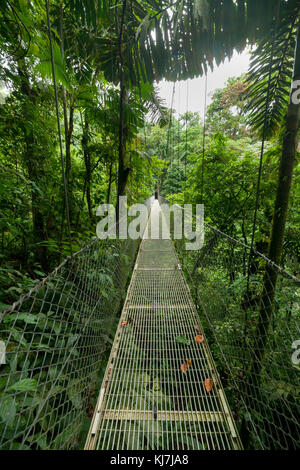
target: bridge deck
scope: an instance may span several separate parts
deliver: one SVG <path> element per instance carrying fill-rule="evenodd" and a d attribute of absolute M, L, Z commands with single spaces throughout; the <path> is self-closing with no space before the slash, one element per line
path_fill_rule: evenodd
<path fill-rule="evenodd" d="M 145 235 L 141 245 L 104 378 L 86 444 L 86 449 L 147 450 L 155 449 L 162 450 L 241 449 L 241 445 L 224 392 L 190 294 L 182 272 L 171 240 L 149 240 Z M 149 233 L 152 218 L 157 216 L 161 209 L 156 200 L 153 205 L 148 225 L 145 234 Z M 206 391 L 205 379 L 213 379 L 212 391 Z M 197 343 L 195 337 L 203 332 L 204 342 Z"/>

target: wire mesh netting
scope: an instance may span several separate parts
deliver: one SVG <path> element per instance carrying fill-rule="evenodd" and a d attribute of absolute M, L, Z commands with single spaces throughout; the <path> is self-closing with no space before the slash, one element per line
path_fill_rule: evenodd
<path fill-rule="evenodd" d="M 199 251 L 186 251 L 186 240 L 176 240 L 175 245 L 179 259 L 187 275 L 198 310 L 199 320 L 171 240 L 143 240 L 125 303 L 88 437 L 87 448 L 112 449 L 228 449 L 241 447 L 236 425 L 245 447 L 259 449 L 285 449 L 300 448 L 299 409 L 299 367 L 295 348 L 299 342 L 299 281 L 255 251 L 250 258 L 250 248 L 206 224 L 203 248 Z M 6 364 L 0 365 L 0 449 L 58 449 L 79 448 L 83 421 L 94 412 L 91 404 L 100 380 L 99 373 L 101 362 L 120 306 L 139 241 L 96 240 L 63 264 L 1 315 L 0 339 L 6 346 Z M 205 383 L 207 379 L 212 387 L 208 393 Z M 202 340 L 195 342 L 195 335 Z"/>
<path fill-rule="evenodd" d="M 199 321 L 186 283 L 182 274 L 172 241 L 159 239 L 147 239 L 151 235 L 151 221 L 160 210 L 157 200 L 152 207 L 151 216 L 139 253 L 100 393 L 98 402 L 86 445 L 86 449 L 150 450 L 148 449 L 174 450 L 239 449 L 241 445 L 213 359 Z M 213 384 L 212 389 L 204 387 L 207 380 Z"/>
<path fill-rule="evenodd" d="M 110 336 L 114 329 L 117 314 L 124 298 L 127 280 L 132 268 L 139 242 L 130 240 L 96 240 L 65 262 L 8 310 L 2 313 L 0 319 L 0 339 L 5 346 L 5 364 L 0 365 L 0 449 L 77 449 L 80 445 L 80 433 L 85 419 L 93 413 L 92 404 L 94 395 L 97 391 L 101 362 L 108 343 L 112 341 Z"/>
<path fill-rule="evenodd" d="M 300 445 L 300 372 L 299 359 L 300 333 L 299 322 L 300 312 L 299 279 L 274 264 L 264 256 L 254 251 L 251 256 L 249 247 L 205 223 L 204 232 L 204 247 L 199 251 L 185 251 L 185 240 L 176 240 L 176 250 L 184 268 L 202 322 L 236 422 L 245 447 L 253 449 L 298 449 Z"/>

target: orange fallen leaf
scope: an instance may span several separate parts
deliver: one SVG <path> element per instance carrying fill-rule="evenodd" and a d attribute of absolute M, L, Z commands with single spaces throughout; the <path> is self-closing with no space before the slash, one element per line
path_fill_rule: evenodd
<path fill-rule="evenodd" d="M 128 323 L 128 321 L 123 321 L 121 325 L 123 327 L 127 325 Z"/>
<path fill-rule="evenodd" d="M 185 375 L 188 370 L 192 365 L 192 361 L 185 359 L 184 363 L 181 366 L 181 370 Z"/>
<path fill-rule="evenodd" d="M 189 366 L 185 361 L 181 366 L 181 369 L 184 374 L 186 374 L 187 370 L 188 370 Z"/>
<path fill-rule="evenodd" d="M 211 378 L 207 378 L 209 379 L 206 379 L 204 383 L 206 391 L 209 393 L 212 391 L 213 385 L 213 380 Z"/>
<path fill-rule="evenodd" d="M 196 343 L 200 344 L 201 343 L 204 341 L 204 336 L 202 335 L 197 335 L 195 338 Z"/>

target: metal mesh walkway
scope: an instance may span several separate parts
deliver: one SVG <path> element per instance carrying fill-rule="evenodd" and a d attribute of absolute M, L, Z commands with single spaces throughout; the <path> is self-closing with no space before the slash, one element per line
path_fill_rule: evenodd
<path fill-rule="evenodd" d="M 157 200 L 153 205 L 147 229 L 143 238 L 110 356 L 86 444 L 86 449 L 149 450 L 153 449 L 174 450 L 241 449 L 241 444 L 213 360 L 181 269 L 171 240 L 148 240 L 152 218 L 161 210 Z"/>

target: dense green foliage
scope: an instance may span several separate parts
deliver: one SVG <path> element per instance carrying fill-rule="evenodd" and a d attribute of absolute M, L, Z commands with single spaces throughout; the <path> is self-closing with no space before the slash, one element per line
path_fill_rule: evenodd
<path fill-rule="evenodd" d="M 248 240 L 251 229 L 251 214 L 253 210 L 259 140 L 247 125 L 247 120 L 259 127 L 260 111 L 267 92 L 263 87 L 268 77 L 268 51 L 272 37 L 264 48 L 259 46 L 253 59 L 253 65 L 249 80 L 251 84 L 261 69 L 263 75 L 260 79 L 261 88 L 258 93 L 254 83 L 248 92 L 250 111 L 245 108 L 244 94 L 247 84 L 242 79 L 229 81 L 226 90 L 217 90 L 208 109 L 205 154 L 203 169 L 202 124 L 199 116 L 183 115 L 177 121 L 173 116 L 168 127 L 160 127 L 168 122 L 166 110 L 151 83 L 154 77 L 160 77 L 155 58 L 164 46 L 160 42 L 166 39 L 166 29 L 171 28 L 169 50 L 176 46 L 181 29 L 189 17 L 186 2 L 175 2 L 176 15 L 169 17 L 165 2 L 132 2 L 131 8 L 111 9 L 108 0 L 86 10 L 82 2 L 71 2 L 66 6 L 57 1 L 51 3 L 50 16 L 54 46 L 54 58 L 61 117 L 67 186 L 69 197 L 72 239 L 75 251 L 94 235 L 95 211 L 100 202 L 116 201 L 119 180 L 123 177 L 129 198 L 140 201 L 153 192 L 153 179 L 162 174 L 163 194 L 176 195 L 178 201 L 200 202 L 203 193 L 207 215 L 216 225 Z M 3 178 L 1 205 L 4 209 L 1 222 L 1 243 L 4 274 L 4 290 L 20 283 L 23 273 L 29 274 L 24 280 L 25 285 L 40 272 L 47 272 L 70 251 L 60 162 L 45 5 L 42 1 L 30 2 L 3 2 L 1 9 L 1 96 L 0 147 Z M 298 4 L 292 1 L 281 7 L 280 15 L 289 12 L 280 25 L 275 50 L 273 94 L 269 102 L 276 103 L 272 116 L 272 126 L 279 126 L 288 90 L 288 65 L 292 60 Z M 281 138 L 278 133 L 265 156 L 264 172 L 257 242 L 266 241 L 269 235 Z M 217 20 L 217 2 L 197 1 L 193 8 L 193 22 L 189 31 L 193 45 L 198 25 L 202 24 L 203 30 Z M 226 13 L 222 21 L 234 23 L 235 16 L 254 15 L 254 1 L 245 10 L 240 1 L 234 6 L 228 3 Z M 213 56 L 218 63 L 230 54 L 231 44 L 225 29 L 227 45 L 219 59 L 217 50 L 207 55 L 207 64 L 212 65 Z M 298 239 L 293 230 L 297 190 L 295 186 L 289 226 L 293 241 Z M 130 56 L 131 39 L 136 33 L 139 37 L 137 56 Z M 147 113 L 154 122 L 160 121 L 160 126 L 149 124 L 142 130 Z M 18 291 L 12 290 L 6 302 L 10 302 L 22 291 L 17 287 Z M 264 7 L 265 21 L 274 2 L 270 1 Z M 189 67 L 199 63 L 187 55 L 185 59 Z M 152 28 L 156 29 L 155 44 L 148 33 Z M 118 84 L 122 80 L 125 96 L 120 96 Z M 236 37 L 236 46 L 241 48 L 244 40 Z M 123 122 L 121 138 L 119 121 L 121 110 Z M 136 81 L 135 73 L 141 73 L 143 79 Z M 124 42 L 124 50 L 118 49 L 120 40 Z M 200 51 L 194 46 L 190 49 L 197 55 Z M 267 32 L 257 29 L 259 37 Z M 253 40 L 249 31 L 240 29 Z M 247 28 L 254 28 L 248 18 Z M 236 188 L 231 192 L 233 182 L 237 182 Z M 166 172 L 166 161 L 171 164 Z M 168 75 L 164 63 L 164 75 Z M 163 63 L 159 54 L 160 68 Z"/>
<path fill-rule="evenodd" d="M 148 154 L 167 159 L 168 171 L 161 177 L 161 192 L 169 200 L 180 204 L 187 203 L 201 203 L 202 193 L 206 220 L 226 233 L 250 245 L 252 232 L 261 145 L 261 137 L 248 126 L 249 113 L 246 106 L 245 95 L 247 87 L 246 77 L 230 78 L 224 89 L 216 90 L 212 98 L 212 102 L 207 109 L 205 144 L 203 149 L 203 125 L 200 115 L 196 113 L 188 113 L 177 118 L 173 116 L 170 127 L 162 129 L 153 125 L 148 125 L 146 129 L 146 146 Z M 260 189 L 260 201 L 255 238 L 255 247 L 260 253 L 267 254 L 278 175 L 278 168 L 282 142 L 282 133 L 278 132 L 265 143 L 262 178 Z M 289 259 L 292 271 L 296 271 L 299 264 L 299 216 L 298 212 L 300 188 L 299 173 L 299 165 L 296 165 L 290 202 L 288 223 L 282 265 Z"/>
<path fill-rule="evenodd" d="M 12 5 L 2 13 L 5 20 L 3 24 L 14 21 L 13 27 L 4 30 L 1 53 L 2 64 L 0 75 L 2 85 L 0 110 L 1 116 L 0 150 L 2 182 L 1 189 L 1 239 L 3 292 L 0 300 L 10 303 L 23 291 L 21 283 L 26 291 L 33 278 L 51 270 L 61 259 L 70 253 L 69 240 L 67 230 L 63 184 L 61 174 L 54 95 L 51 83 L 51 72 L 49 46 L 45 26 L 46 18 L 41 2 L 35 2 L 33 12 L 21 1 L 19 6 Z M 67 186 L 69 198 L 72 246 L 75 252 L 95 235 L 96 219 L 96 209 L 101 202 L 116 202 L 118 165 L 119 101 L 119 88 L 106 81 L 94 57 L 82 47 L 82 41 L 86 41 L 85 31 L 74 37 L 73 12 L 67 7 L 62 11 L 57 6 L 52 12 L 55 68 L 59 89 L 59 103 L 61 115 Z M 161 118 L 165 110 L 151 85 L 145 85 L 143 91 L 133 88 L 129 91 L 125 111 L 127 130 L 126 160 L 129 169 L 128 180 L 128 195 L 131 200 L 145 200 L 153 191 L 152 176 L 159 172 L 162 164 L 158 159 L 149 159 L 143 150 L 143 122 L 148 112 L 154 121 Z M 22 41 L 14 51 L 13 30 L 22 27 L 24 36 Z M 59 33 L 65 41 L 59 41 Z M 34 11 L 33 22 L 30 16 Z"/>
<path fill-rule="evenodd" d="M 284 119 L 287 111 L 300 6 L 298 0 L 282 1 L 276 17 L 278 0 L 178 0 L 171 3 L 164 0 L 83 1 L 3 0 L 0 4 L 0 205 L 1 209 L 0 232 L 0 307 L 5 309 L 35 285 L 67 256 L 87 245 L 78 265 L 69 259 L 56 278 L 57 286 L 49 278 L 46 285 L 36 288 L 17 313 L 6 315 L 1 325 L 1 339 L 11 338 L 9 359 L 0 388 L 6 394 L 0 408 L 1 434 L 8 442 L 18 421 L 20 436 L 13 446 L 20 448 L 26 419 L 32 429 L 36 424 L 28 407 L 45 418 L 23 448 L 78 447 L 78 436 L 89 405 L 91 415 L 99 370 L 114 334 L 115 320 L 135 254 L 131 246 L 125 254 L 117 242 L 108 247 L 90 248 L 88 243 L 95 239 L 96 210 L 100 203 L 117 203 L 118 195 L 128 195 L 129 202 L 146 200 L 156 189 L 172 203 L 204 203 L 206 221 L 247 245 L 251 244 L 260 159 L 262 164 L 254 242 L 254 249 L 269 257 L 272 224 L 280 182 L 284 187 L 285 177 L 278 178 L 280 163 L 290 153 L 292 189 L 286 183 L 285 204 L 289 203 L 287 220 L 280 225 L 285 234 L 282 251 L 280 239 L 275 260 L 296 276 L 300 260 L 300 167 L 294 164 L 295 149 L 285 144 L 287 126 Z M 184 267 L 192 272 L 192 284 L 196 291 L 207 282 L 201 294 L 216 318 L 217 330 L 229 340 L 221 352 L 212 334 L 209 339 L 237 419 L 248 420 L 247 413 L 234 398 L 222 357 L 232 338 L 244 331 L 244 312 L 249 312 L 249 334 L 243 338 L 255 347 L 259 324 L 266 266 L 256 260 L 248 265 L 249 253 L 227 246 L 222 238 L 219 245 L 226 260 L 238 257 L 239 268 L 223 264 L 210 244 L 212 263 L 203 277 L 198 261 L 187 255 L 182 257 Z M 257 46 L 252 55 L 251 69 L 248 75 L 230 79 L 224 88 L 215 91 L 205 117 L 205 126 L 200 114 L 188 112 L 177 117 L 158 96 L 155 81 L 165 78 L 176 81 L 201 75 L 250 44 Z M 288 330 L 296 320 L 299 301 L 294 285 L 281 283 L 286 293 L 276 292 L 274 277 L 267 328 L 273 319 L 273 339 L 280 337 L 281 325 Z M 293 411 L 298 392 L 288 370 L 284 382 L 263 378 L 262 395 L 276 411 L 281 412 L 280 394 L 291 399 Z M 87 347 L 82 329 L 87 325 L 94 346 L 88 351 L 97 358 L 88 374 L 78 351 Z M 60 359 L 60 347 L 68 359 L 75 349 L 74 360 L 65 360 L 61 368 L 53 369 L 51 365 Z M 58 411 L 60 402 L 71 408 L 70 420 Z M 78 294 L 82 283 L 86 287 L 90 304 Z M 249 420 L 275 419 L 259 412 Z M 275 365 L 280 368 L 279 356 L 284 346 L 280 339 Z M 209 304 L 218 281 L 220 297 Z M 56 424 L 46 417 L 57 409 Z M 102 316 L 89 323 L 91 315 L 100 310 Z M 58 387 L 53 395 L 48 373 Z M 62 156 L 58 132 L 57 110 L 60 121 Z M 299 121 L 288 119 L 297 134 Z M 50 36 L 53 43 L 53 65 L 51 61 Z M 54 92 L 54 76 L 57 83 L 57 104 Z M 59 376 L 66 365 L 69 374 Z M 262 135 L 266 140 L 262 156 Z M 60 323 L 65 325 L 62 339 Z M 227 316 L 222 316 L 225 301 Z M 247 268 L 251 277 L 247 286 Z M 236 374 L 241 373 L 239 359 Z M 244 345 L 238 344 L 239 355 Z M 251 445 L 257 445 L 252 435 Z M 46 7 L 50 4 L 49 19 Z"/>

